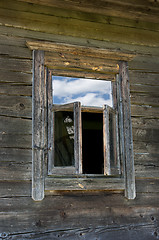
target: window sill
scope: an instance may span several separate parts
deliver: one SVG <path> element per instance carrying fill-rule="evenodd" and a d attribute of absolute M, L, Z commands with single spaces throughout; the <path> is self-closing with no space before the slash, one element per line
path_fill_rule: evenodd
<path fill-rule="evenodd" d="M 110 191 L 120 190 L 120 191 L 124 190 L 125 186 L 124 185 L 124 180 L 123 178 L 109 177 L 101 175 L 100 176 L 100 177 L 96 175 L 93 176 L 89 175 L 83 175 L 85 176 L 69 177 L 68 176 L 60 177 L 56 176 L 48 177 L 45 178 L 45 189 L 46 191 L 63 190 L 112 190 Z"/>

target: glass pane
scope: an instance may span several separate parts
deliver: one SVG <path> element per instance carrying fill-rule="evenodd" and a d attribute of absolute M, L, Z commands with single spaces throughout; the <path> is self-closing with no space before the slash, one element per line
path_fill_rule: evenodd
<path fill-rule="evenodd" d="M 54 166 L 74 166 L 74 127 L 73 112 L 61 111 L 54 113 L 55 124 L 54 133 L 55 140 L 54 143 L 55 144 L 54 149 L 55 149 L 54 156 Z"/>
<path fill-rule="evenodd" d="M 94 79 L 75 78 L 67 77 L 53 76 L 53 103 L 56 104 L 64 104 L 79 101 L 84 106 L 94 106 L 101 107 L 105 104 L 112 106 L 111 82 L 111 81 L 98 80 Z"/>

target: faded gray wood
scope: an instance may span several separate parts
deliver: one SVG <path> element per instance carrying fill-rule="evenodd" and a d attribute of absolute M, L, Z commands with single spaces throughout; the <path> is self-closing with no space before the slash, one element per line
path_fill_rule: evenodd
<path fill-rule="evenodd" d="M 36 201 L 42 200 L 44 197 L 44 162 L 45 140 L 45 120 L 46 108 L 46 89 L 44 71 L 44 52 L 42 51 L 35 51 L 37 50 L 33 51 L 33 94 L 32 101 L 33 105 L 32 112 L 33 136 L 32 145 L 33 150 L 32 161 L 32 198 Z"/>
<path fill-rule="evenodd" d="M 79 102 L 75 102 L 74 105 L 74 153 L 75 163 L 75 167 L 76 173 L 82 174 L 82 129 L 81 112 L 81 103 Z"/>
<path fill-rule="evenodd" d="M 131 118 L 130 99 L 129 81 L 128 70 L 128 64 L 125 62 L 120 62 L 119 67 L 119 81 L 121 81 L 121 90 L 122 98 L 123 116 L 123 120 L 124 140 L 125 160 L 125 196 L 129 199 L 133 199 L 136 197 L 135 186 L 134 164 L 133 145 L 132 129 Z"/>
<path fill-rule="evenodd" d="M 119 127 L 118 125 L 119 131 L 119 147 L 120 163 L 120 170 L 124 177 L 125 171 L 125 162 L 124 164 L 125 158 L 124 141 L 124 137 L 123 120 L 123 114 L 122 99 L 121 88 L 121 84 L 120 80 L 119 75 L 116 76 L 117 88 L 117 103 L 118 119 L 118 123 Z"/>
<path fill-rule="evenodd" d="M 31 119 L 31 110 L 32 112 L 31 104 L 32 100 L 31 97 L 27 96 L 16 96 L 0 95 L 0 115 L 6 116 L 21 117 L 27 118 Z"/>
<path fill-rule="evenodd" d="M 104 105 L 103 110 L 103 142 L 104 158 L 104 175 L 111 175 L 110 157 L 110 138 L 109 133 L 110 135 L 109 122 L 109 113 L 110 107 L 108 105 Z"/>
<path fill-rule="evenodd" d="M 46 191 L 63 190 L 104 190 L 118 190 L 123 191 L 124 189 L 124 180 L 121 178 L 109 178 L 99 177 L 93 178 L 89 177 L 80 177 L 74 178 L 76 177 L 70 178 L 59 178 L 53 177 L 55 178 L 46 178 L 45 183 L 45 189 Z"/>
<path fill-rule="evenodd" d="M 52 112 L 53 98 L 52 93 L 53 89 L 52 84 L 52 71 L 48 70 L 47 87 L 47 93 L 48 115 L 48 173 L 49 175 L 53 173 L 52 172 L 54 165 L 54 112 Z"/>

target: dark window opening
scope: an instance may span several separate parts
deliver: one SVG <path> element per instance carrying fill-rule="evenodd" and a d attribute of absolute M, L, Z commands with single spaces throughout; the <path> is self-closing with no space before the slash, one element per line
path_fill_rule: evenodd
<path fill-rule="evenodd" d="M 82 115 L 82 149 L 83 169 L 83 173 L 86 174 L 103 174 L 104 163 L 103 148 L 103 114 L 101 113 L 93 113 L 83 112 Z"/>
<path fill-rule="evenodd" d="M 55 151 L 54 155 L 55 159 L 55 166 L 73 166 L 74 164 L 74 127 L 73 112 L 61 111 L 54 113 L 55 125 L 54 139 L 56 140 L 54 141 L 55 147 Z"/>

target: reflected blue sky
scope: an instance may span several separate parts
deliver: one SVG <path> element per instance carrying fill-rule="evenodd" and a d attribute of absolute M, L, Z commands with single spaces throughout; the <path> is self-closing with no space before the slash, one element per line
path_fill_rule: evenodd
<path fill-rule="evenodd" d="M 53 103 L 56 104 L 62 104 L 71 103 L 76 101 L 80 101 L 83 106 L 102 106 L 105 104 L 112 106 L 112 105 L 111 82 L 109 81 L 90 79 L 78 78 L 62 77 L 58 76 L 54 76 L 52 77 L 53 85 Z"/>

